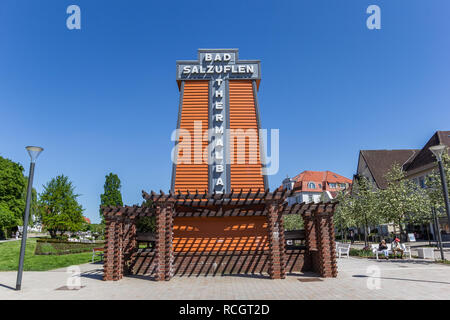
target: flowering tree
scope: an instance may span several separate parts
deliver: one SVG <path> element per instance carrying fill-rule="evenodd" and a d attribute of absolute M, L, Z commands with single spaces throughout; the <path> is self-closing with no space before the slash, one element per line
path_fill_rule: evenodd
<path fill-rule="evenodd" d="M 442 183 L 439 171 L 435 169 L 427 178 L 426 182 L 427 190 L 427 194 L 429 198 L 431 206 L 437 209 L 436 212 L 444 212 L 445 208 L 444 197 L 442 189 Z M 444 173 L 446 178 L 447 186 L 450 186 L 450 157 L 448 153 L 448 149 L 447 148 L 442 157 L 442 161 L 444 169 Z"/>
<path fill-rule="evenodd" d="M 373 186 L 365 177 L 360 177 L 353 186 L 352 197 L 353 197 L 352 214 L 355 225 L 362 226 L 364 227 L 364 233 L 365 245 L 368 246 L 368 232 L 369 226 L 378 224 L 382 221 L 382 217 L 380 214 L 380 191 Z"/>
<path fill-rule="evenodd" d="M 430 203 L 425 190 L 421 188 L 411 180 L 405 178 L 405 174 L 400 165 L 394 164 L 385 176 L 388 182 L 387 188 L 383 190 L 380 190 L 380 196 L 379 208 L 381 216 L 384 221 L 393 222 L 399 225 L 401 233 L 403 234 L 403 223 L 422 223 L 431 218 Z"/>
<path fill-rule="evenodd" d="M 350 193 L 344 190 L 345 191 L 339 191 L 335 199 L 339 202 L 335 210 L 334 215 L 334 224 L 341 233 L 342 236 L 349 228 L 356 225 L 354 214 L 354 206 L 355 202 Z"/>

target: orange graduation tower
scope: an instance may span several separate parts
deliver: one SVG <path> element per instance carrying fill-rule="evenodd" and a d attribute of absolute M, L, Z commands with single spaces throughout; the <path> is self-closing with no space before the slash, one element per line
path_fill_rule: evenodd
<path fill-rule="evenodd" d="M 197 61 L 177 61 L 176 74 L 180 95 L 177 129 L 172 137 L 175 141 L 171 189 L 169 193 L 141 192 L 147 204 L 140 206 L 101 207 L 106 220 L 104 280 L 118 280 L 127 273 L 152 276 L 157 281 L 169 280 L 175 275 L 266 274 L 273 279 L 284 279 L 287 273 L 313 271 L 324 277 L 333 277 L 337 276 L 336 248 L 332 213 L 336 203 L 299 203 L 289 206 L 285 200 L 295 194 L 295 189 L 286 189 L 269 192 L 267 180 L 265 154 L 260 127 L 257 93 L 261 77 L 260 62 L 256 60 L 239 60 L 237 49 L 199 49 Z M 284 227 L 285 215 L 301 215 L 306 229 L 286 233 Z M 154 216 L 155 226 L 153 232 L 140 232 L 137 227 L 139 219 Z M 152 242 L 151 247 L 140 248 L 139 241 Z M 293 241 L 293 245 L 287 247 L 285 234 Z"/>
<path fill-rule="evenodd" d="M 263 174 L 262 143 L 259 132 L 260 126 L 259 110 L 257 94 L 261 77 L 260 60 L 239 60 L 237 49 L 198 49 L 198 60 L 176 61 L 176 77 L 180 93 L 179 107 L 171 186 L 172 191 L 184 193 L 188 192 L 228 193 L 268 188 L 267 176 Z"/>

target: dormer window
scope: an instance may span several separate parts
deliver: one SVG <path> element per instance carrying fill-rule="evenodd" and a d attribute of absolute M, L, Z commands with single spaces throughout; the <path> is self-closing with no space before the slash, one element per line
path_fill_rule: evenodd
<path fill-rule="evenodd" d="M 311 182 L 308 183 L 308 188 L 311 189 L 315 189 L 316 187 L 315 183 Z"/>

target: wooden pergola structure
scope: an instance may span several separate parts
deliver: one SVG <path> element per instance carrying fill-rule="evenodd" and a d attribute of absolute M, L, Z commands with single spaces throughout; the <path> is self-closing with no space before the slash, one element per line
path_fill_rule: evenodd
<path fill-rule="evenodd" d="M 293 195 L 294 190 L 277 190 L 273 192 L 260 189 L 256 190 L 233 192 L 227 194 L 189 193 L 142 192 L 143 198 L 153 206 L 102 207 L 106 222 L 104 272 L 104 280 L 118 280 L 128 273 L 134 273 L 132 263 L 142 255 L 137 247 L 136 220 L 141 217 L 154 216 L 156 220 L 155 247 L 143 260 L 148 259 L 147 263 L 155 280 L 167 280 L 189 267 L 193 268 L 192 258 L 201 266 L 194 270 L 199 273 L 208 273 L 201 271 L 204 265 L 216 268 L 231 262 L 240 266 L 239 271 L 251 269 L 258 272 L 266 271 L 272 279 L 284 278 L 287 272 L 312 270 L 323 277 L 335 277 L 337 273 L 333 218 L 336 202 L 320 203 L 299 203 L 289 206 L 285 198 Z M 241 249 L 236 256 L 238 249 L 234 249 L 235 257 L 226 254 L 227 250 L 217 249 L 217 242 L 211 245 L 212 249 L 199 252 L 190 252 L 174 245 L 174 219 L 185 218 L 205 218 L 202 222 L 210 218 L 230 218 L 232 217 L 248 217 L 264 221 L 264 243 L 259 249 L 249 246 Z M 296 251 L 286 248 L 283 215 L 298 214 L 303 217 L 305 246 Z M 184 262 L 189 254 L 191 263 Z M 241 257 L 244 250 L 247 260 Z M 261 260 L 262 255 L 268 259 Z"/>

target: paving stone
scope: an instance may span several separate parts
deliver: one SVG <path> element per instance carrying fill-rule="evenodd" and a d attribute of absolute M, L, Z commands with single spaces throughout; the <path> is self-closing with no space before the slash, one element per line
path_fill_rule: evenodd
<path fill-rule="evenodd" d="M 450 266 L 419 260 L 408 261 L 404 260 L 391 261 L 350 258 L 338 258 L 339 273 L 337 278 L 321 278 L 322 281 L 302 282 L 298 280 L 302 275 L 288 275 L 283 281 L 250 276 L 176 277 L 167 282 L 155 282 L 142 277 L 125 277 L 119 281 L 102 281 L 102 266 L 98 264 L 89 264 L 81 265 L 81 290 L 55 290 L 67 285 L 68 274 L 64 268 L 45 272 L 24 272 L 23 277 L 22 292 L 15 291 L 16 272 L 0 272 L 0 300 L 9 299 L 199 299 L 309 299 L 450 299 Z M 308 273 L 308 277 L 314 276 Z"/>

